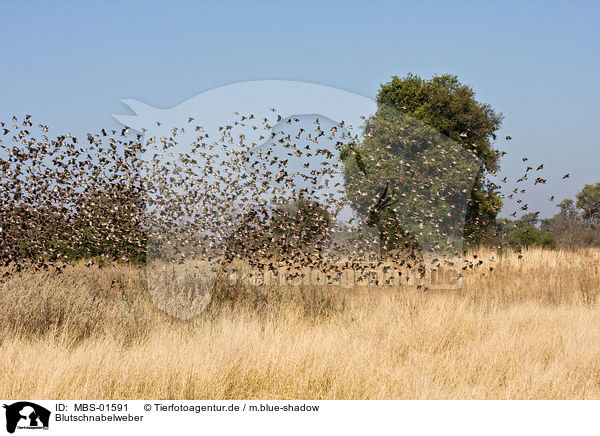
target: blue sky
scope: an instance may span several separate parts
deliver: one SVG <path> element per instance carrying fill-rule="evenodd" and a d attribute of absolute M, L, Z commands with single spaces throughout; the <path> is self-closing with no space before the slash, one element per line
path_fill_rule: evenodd
<path fill-rule="evenodd" d="M 511 188 L 524 169 L 522 155 L 535 164 L 543 162 L 548 183 L 525 195 L 530 210 L 540 210 L 545 217 L 557 211 L 546 199 L 554 193 L 557 199 L 572 197 L 584 184 L 600 181 L 600 142 L 596 133 L 600 112 L 600 2 L 349 2 L 187 2 L 119 2 L 32 1 L 3 3 L 0 18 L 0 120 L 8 121 L 12 115 L 28 113 L 59 131 L 85 132 L 119 125 L 110 114 L 129 112 L 119 101 L 130 97 L 160 108 L 169 108 L 201 92 L 234 82 L 265 79 L 283 79 L 316 82 L 374 98 L 381 83 L 388 81 L 392 75 L 403 76 L 411 72 L 427 78 L 435 74 L 452 73 L 474 88 L 479 100 L 490 104 L 505 116 L 499 139 L 511 134 L 513 141 L 498 140 L 497 147 L 508 152 L 503 161 L 503 176 L 508 176 Z M 516 210 L 514 206 L 506 205 L 506 214 Z M 571 173 L 571 178 L 561 182 L 564 173 Z"/>

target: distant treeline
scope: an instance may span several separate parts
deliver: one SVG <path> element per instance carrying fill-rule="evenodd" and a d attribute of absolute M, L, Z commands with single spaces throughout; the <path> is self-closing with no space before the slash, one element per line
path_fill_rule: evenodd
<path fill-rule="evenodd" d="M 493 245 L 522 247 L 535 246 L 550 248 L 571 248 L 600 246 L 600 182 L 592 185 L 586 185 L 577 195 L 575 200 L 565 199 L 558 204 L 560 210 L 554 217 L 547 219 L 539 219 L 539 212 L 528 213 L 515 220 L 503 218 L 497 220 L 496 235 L 491 241 Z"/>

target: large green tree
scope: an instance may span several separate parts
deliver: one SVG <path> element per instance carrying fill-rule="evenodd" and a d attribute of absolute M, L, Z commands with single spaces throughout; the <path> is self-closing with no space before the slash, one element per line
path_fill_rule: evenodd
<path fill-rule="evenodd" d="M 428 81 L 411 74 L 404 78 L 393 77 L 391 81 L 382 85 L 377 97 L 378 113 L 366 123 L 366 130 L 371 130 L 363 144 L 355 144 L 356 149 L 362 153 L 362 161 L 368 162 L 364 155 L 379 162 L 378 167 L 387 166 L 378 154 L 393 153 L 406 156 L 407 148 L 414 157 L 423 149 L 423 144 L 439 143 L 444 147 L 455 147 L 457 143 L 463 150 L 478 158 L 481 165 L 476 173 L 472 174 L 464 167 L 452 175 L 458 184 L 461 175 L 469 176 L 473 181 L 466 209 L 466 217 L 464 225 L 464 235 L 468 241 L 477 243 L 494 233 L 496 216 L 502 205 L 498 187 L 486 177 L 498 170 L 501 153 L 491 145 L 501 124 L 502 116 L 494 111 L 491 106 L 477 101 L 473 90 L 468 86 L 459 82 L 458 77 L 451 75 L 436 76 Z M 441 150 L 432 147 L 422 153 L 429 166 L 427 170 L 432 176 L 431 158 L 440 163 L 434 177 L 439 184 L 444 180 L 446 188 L 449 192 L 448 164 L 455 161 Z M 389 114 L 385 122 L 378 121 L 382 113 L 388 114 L 396 110 L 401 122 L 389 123 Z M 398 160 L 387 159 L 391 171 L 398 171 Z M 403 177 L 419 177 L 418 170 L 415 175 L 408 174 L 416 167 L 412 165 Z M 370 176 L 382 177 L 382 172 L 377 168 Z M 442 134 L 446 140 L 436 139 L 435 134 Z M 380 180 L 376 185 L 385 185 L 386 180 Z M 428 189 L 433 189 L 436 181 L 434 179 Z M 427 125 L 425 129 L 419 127 L 418 122 Z M 380 135 L 377 141 L 373 141 L 373 135 Z M 373 150 L 375 142 L 381 150 Z M 350 179 L 347 164 L 346 179 Z M 424 186 L 419 180 L 418 187 Z M 358 162 L 359 168 L 364 162 Z M 440 204 L 437 209 L 445 207 Z"/>

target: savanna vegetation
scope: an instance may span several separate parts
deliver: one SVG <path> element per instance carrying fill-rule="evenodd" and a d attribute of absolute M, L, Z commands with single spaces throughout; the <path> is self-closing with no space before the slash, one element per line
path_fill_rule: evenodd
<path fill-rule="evenodd" d="M 502 152 L 493 147 L 502 118 L 454 76 L 444 75 L 427 80 L 411 75 L 383 84 L 377 98 L 378 112 L 365 120 L 363 140 L 347 135 L 334 139 L 335 151 L 292 146 L 289 133 L 271 137 L 282 153 L 265 148 L 263 157 L 240 137 L 239 150 L 220 153 L 220 145 L 234 143 L 231 124 L 222 127 L 215 143 L 196 125 L 197 136 L 189 152 L 176 154 L 177 128 L 169 138 L 144 138 L 128 131 L 100 133 L 77 139 L 67 135 L 49 138 L 46 125 L 35 126 L 29 116 L 7 125 L 0 146 L 0 396 L 47 398 L 140 398 L 239 399 L 262 398 L 356 399 L 476 398 L 499 399 L 600 398 L 600 350 L 596 331 L 600 321 L 600 183 L 583 187 L 574 200 L 563 200 L 555 217 L 541 220 L 536 212 L 513 219 L 499 218 L 503 194 L 490 177 L 499 171 Z M 333 260 L 358 268 L 363 259 L 417 269 L 422 276 L 436 270 L 450 252 L 460 283 L 447 289 L 432 289 L 410 280 L 400 286 L 364 283 L 348 287 L 312 284 L 257 284 L 247 280 L 222 279 L 225 269 L 240 264 L 274 270 L 281 266 L 322 268 Z M 343 199 L 311 196 L 338 159 L 346 195 Z M 310 187 L 290 194 L 297 176 L 285 172 L 291 155 Z M 355 214 L 355 224 L 335 226 L 333 212 L 347 204 Z M 316 120 L 314 139 L 341 132 L 344 124 L 324 127 Z M 187 287 L 173 310 L 166 310 L 178 280 Z M 321 174 L 299 158 L 313 155 L 322 155 Z M 267 208 L 265 194 L 281 195 Z M 180 306 L 193 306 L 202 298 L 198 313 Z M 195 261 L 212 259 L 203 271 Z"/>
<path fill-rule="evenodd" d="M 0 396 L 7 398 L 234 399 L 600 399 L 600 346 L 596 336 L 600 318 L 599 305 L 600 253 L 597 249 L 553 250 L 530 248 L 521 253 L 485 251 L 470 254 L 485 263 L 466 270 L 462 289 L 424 292 L 413 287 L 356 287 L 349 289 L 326 287 L 252 287 L 242 282 L 214 294 L 214 302 L 197 318 L 184 322 L 157 309 L 147 294 L 144 268 L 122 265 L 86 267 L 83 263 L 64 269 L 62 274 L 46 271 L 18 273 L 0 285 Z"/>

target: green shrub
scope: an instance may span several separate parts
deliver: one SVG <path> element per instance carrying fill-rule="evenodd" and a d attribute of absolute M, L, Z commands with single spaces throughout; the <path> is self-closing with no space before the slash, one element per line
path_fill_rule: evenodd
<path fill-rule="evenodd" d="M 555 247 L 555 243 L 554 234 L 548 231 L 542 230 L 531 225 L 526 225 L 528 226 L 521 227 L 508 234 L 508 241 L 513 245 L 522 247 L 537 246 L 545 248 L 551 248 Z"/>

